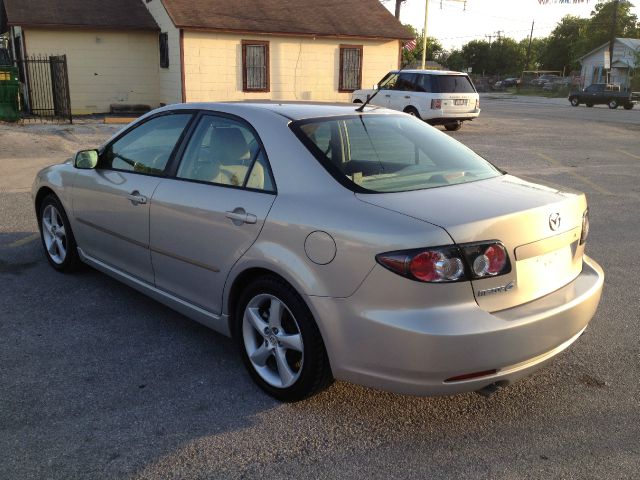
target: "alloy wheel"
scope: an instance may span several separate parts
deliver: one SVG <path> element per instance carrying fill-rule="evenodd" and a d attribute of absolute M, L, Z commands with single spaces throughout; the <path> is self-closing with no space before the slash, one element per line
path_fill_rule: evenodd
<path fill-rule="evenodd" d="M 58 265 L 63 264 L 67 255 L 67 238 L 64 223 L 60 213 L 54 205 L 49 204 L 44 209 L 42 215 L 42 233 L 47 253 L 53 262 Z"/>
<path fill-rule="evenodd" d="M 259 294 L 251 299 L 245 309 L 243 317 L 242 332 L 244 346 L 251 365 L 260 377 L 268 384 L 274 387 L 283 389 L 292 386 L 299 379 L 302 372 L 304 347 L 301 331 L 295 318 L 284 302 L 270 294 Z"/>

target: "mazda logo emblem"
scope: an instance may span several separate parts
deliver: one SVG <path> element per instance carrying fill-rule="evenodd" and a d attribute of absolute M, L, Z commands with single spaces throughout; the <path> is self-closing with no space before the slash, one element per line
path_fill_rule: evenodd
<path fill-rule="evenodd" d="M 560 228 L 561 222 L 561 217 L 559 213 L 554 213 L 550 215 L 549 220 L 549 226 L 552 231 L 556 231 Z"/>

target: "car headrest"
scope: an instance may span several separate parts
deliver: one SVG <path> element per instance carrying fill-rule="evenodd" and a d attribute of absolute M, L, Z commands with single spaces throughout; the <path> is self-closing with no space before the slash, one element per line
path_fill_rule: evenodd
<path fill-rule="evenodd" d="M 241 164 L 243 160 L 249 159 L 250 154 L 250 150 L 248 145 L 244 136 L 239 128 L 214 128 L 211 134 L 210 141 L 210 145 L 213 156 L 220 164 L 225 165 Z"/>

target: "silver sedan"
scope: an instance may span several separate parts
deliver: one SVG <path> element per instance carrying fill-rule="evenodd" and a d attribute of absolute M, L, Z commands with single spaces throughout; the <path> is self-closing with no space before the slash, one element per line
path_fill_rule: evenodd
<path fill-rule="evenodd" d="M 268 393 L 287 402 L 305 398 L 328 386 L 334 378 L 405 394 L 444 395 L 467 391 L 489 392 L 531 373 L 568 347 L 582 334 L 597 308 L 604 280 L 603 270 L 584 253 L 588 230 L 587 202 L 583 193 L 537 184 L 507 174 L 445 134 L 408 115 L 382 109 L 324 105 L 239 103 L 174 105 L 151 112 L 123 130 L 98 149 L 79 152 L 73 160 L 41 170 L 33 184 L 33 198 L 48 262 L 59 272 L 71 272 L 86 263 L 235 340 L 250 376 Z"/>

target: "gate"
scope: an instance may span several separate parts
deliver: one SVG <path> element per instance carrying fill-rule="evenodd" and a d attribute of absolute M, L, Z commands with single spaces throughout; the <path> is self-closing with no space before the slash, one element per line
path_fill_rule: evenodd
<path fill-rule="evenodd" d="M 34 118 L 73 122 L 72 118 L 66 54 L 61 56 L 34 56 L 16 60 L 23 80 L 22 97 L 22 110 L 24 118 Z"/>

